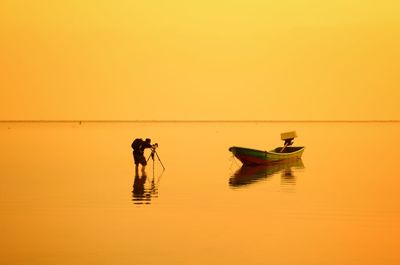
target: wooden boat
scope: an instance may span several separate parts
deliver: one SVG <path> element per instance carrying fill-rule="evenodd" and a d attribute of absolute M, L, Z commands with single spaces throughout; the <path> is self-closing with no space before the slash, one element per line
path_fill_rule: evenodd
<path fill-rule="evenodd" d="M 290 132 L 281 134 L 281 139 L 285 141 L 284 147 L 278 147 L 274 149 L 269 151 L 265 151 L 254 149 L 234 146 L 229 148 L 230 152 L 245 165 L 267 165 L 269 164 L 287 160 L 293 160 L 300 159 L 305 148 L 304 146 L 291 146 L 293 143 L 293 139 L 297 136 L 295 132 Z"/>

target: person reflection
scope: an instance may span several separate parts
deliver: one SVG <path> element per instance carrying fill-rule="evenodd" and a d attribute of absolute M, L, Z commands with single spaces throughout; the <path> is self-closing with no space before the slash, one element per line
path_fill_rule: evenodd
<path fill-rule="evenodd" d="M 135 170 L 135 175 L 133 183 L 132 195 L 134 204 L 150 204 L 151 199 L 157 197 L 158 197 L 158 181 L 155 181 L 154 174 L 152 177 L 148 177 L 146 173 L 146 171 L 141 170 L 141 176 L 137 167 Z"/>
<path fill-rule="evenodd" d="M 139 175 L 138 170 L 136 167 L 135 171 L 135 175 L 133 184 L 133 188 L 132 192 L 133 200 L 135 204 L 142 204 L 144 203 L 149 204 L 151 196 L 151 195 L 145 187 L 147 178 L 146 172 L 142 170 L 142 175 Z"/>

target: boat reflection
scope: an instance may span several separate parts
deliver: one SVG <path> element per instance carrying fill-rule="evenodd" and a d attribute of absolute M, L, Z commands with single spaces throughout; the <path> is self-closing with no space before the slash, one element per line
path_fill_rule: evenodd
<path fill-rule="evenodd" d="M 287 161 L 277 162 L 270 165 L 250 166 L 243 166 L 235 172 L 233 176 L 230 177 L 229 182 L 229 186 L 237 188 L 244 186 L 264 180 L 276 174 L 281 173 L 281 185 L 292 185 L 296 184 L 296 178 L 293 173 L 293 169 L 301 169 L 305 167 L 301 159 Z"/>
<path fill-rule="evenodd" d="M 150 204 L 152 198 L 157 198 L 158 196 L 158 186 L 159 178 L 155 181 L 154 175 L 154 173 L 152 177 L 148 177 L 146 173 L 144 172 L 141 174 L 143 175 L 135 174 L 133 185 L 132 196 L 132 201 L 136 204 Z"/>

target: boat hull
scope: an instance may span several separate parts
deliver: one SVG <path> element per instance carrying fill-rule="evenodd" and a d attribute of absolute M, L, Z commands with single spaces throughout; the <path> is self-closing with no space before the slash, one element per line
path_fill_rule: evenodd
<path fill-rule="evenodd" d="M 253 149 L 233 146 L 229 148 L 229 151 L 233 153 L 233 155 L 243 163 L 243 165 L 269 165 L 269 164 L 283 161 L 300 159 L 304 151 L 305 147 L 286 147 L 282 153 L 281 151 L 282 147 L 275 148 L 274 150 L 268 151 L 264 151 Z"/>

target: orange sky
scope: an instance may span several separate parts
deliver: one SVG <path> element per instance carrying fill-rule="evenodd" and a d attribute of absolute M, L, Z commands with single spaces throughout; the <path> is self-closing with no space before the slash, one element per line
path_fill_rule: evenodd
<path fill-rule="evenodd" d="M 3 0 L 0 4 L 0 119 L 173 119 L 227 119 L 231 120 L 330 119 L 400 119 L 399 101 L 400 97 L 400 2 L 392 0 L 371 1 L 341 0 L 336 1 L 300 0 L 267 1 L 263 0 L 229 1 L 186 1 L 180 0 L 158 1 L 81 0 L 35 1 Z"/>

